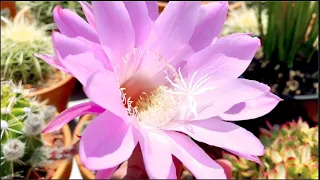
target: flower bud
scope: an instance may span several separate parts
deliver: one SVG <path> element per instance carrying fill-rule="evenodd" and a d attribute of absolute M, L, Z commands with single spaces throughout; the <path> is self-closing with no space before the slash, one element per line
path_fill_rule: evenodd
<path fill-rule="evenodd" d="M 33 114 L 35 113 L 31 113 L 26 117 L 28 118 L 24 121 L 23 132 L 28 136 L 34 136 L 40 134 L 43 129 L 45 125 L 45 123 L 41 115 Z"/>
<path fill-rule="evenodd" d="M 25 144 L 19 140 L 17 139 L 10 139 L 4 144 L 2 150 L 4 157 L 7 161 L 13 161 L 18 159 L 22 157 L 23 157 L 25 148 Z"/>

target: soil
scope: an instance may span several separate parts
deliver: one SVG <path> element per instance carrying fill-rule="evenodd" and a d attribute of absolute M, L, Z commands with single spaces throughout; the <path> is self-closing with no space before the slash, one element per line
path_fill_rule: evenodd
<path fill-rule="evenodd" d="M 30 169 L 30 173 L 29 177 L 26 177 L 26 179 L 51 179 L 55 173 L 57 169 L 62 161 L 63 160 L 56 160 L 51 163 L 49 163 L 45 166 L 41 168 L 36 168 Z M 63 147 L 64 145 L 64 137 L 62 131 L 56 131 L 58 132 L 45 134 L 43 136 L 44 141 L 51 147 Z"/>
<path fill-rule="evenodd" d="M 37 91 L 46 88 L 50 87 L 58 83 L 63 80 L 63 79 L 67 77 L 67 75 L 61 71 L 57 69 L 54 69 L 53 75 L 49 77 L 48 77 L 43 81 L 37 83 L 39 84 L 27 84 L 23 87 L 26 89 L 28 89 L 32 91 Z"/>
<path fill-rule="evenodd" d="M 261 60 L 254 59 L 246 71 L 243 76 L 247 79 L 255 80 L 266 84 L 270 86 L 273 93 L 280 95 L 288 96 L 305 95 L 312 95 L 317 94 L 318 90 L 318 52 L 315 52 L 312 57 L 310 63 L 308 63 L 304 60 L 297 58 L 294 65 L 290 70 L 285 63 L 281 62 L 277 62 L 260 59 Z"/>

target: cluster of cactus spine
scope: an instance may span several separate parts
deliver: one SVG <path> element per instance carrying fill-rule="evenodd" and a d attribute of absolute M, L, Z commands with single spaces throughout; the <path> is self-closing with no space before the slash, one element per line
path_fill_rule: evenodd
<path fill-rule="evenodd" d="M 30 7 L 31 12 L 34 18 L 38 20 L 41 23 L 46 25 L 49 24 L 54 24 L 54 22 L 52 14 L 54 8 L 59 5 L 63 7 L 61 8 L 66 8 L 70 9 L 74 11 L 79 15 L 84 18 L 85 16 L 82 10 L 80 3 L 79 3 L 75 1 L 18 1 L 16 2 L 18 9 L 21 9 L 25 7 Z"/>
<path fill-rule="evenodd" d="M 260 157 L 263 166 L 257 164 L 257 163 L 225 153 L 224 157 L 232 162 L 234 168 L 233 171 L 233 176 L 238 179 L 305 179 L 318 179 L 318 126 L 311 128 L 300 118 L 297 122 L 293 121 L 281 126 L 278 125 L 272 126 L 268 123 L 269 130 L 262 128 L 260 129 L 261 133 L 260 139 L 266 150 L 265 155 Z"/>
<path fill-rule="evenodd" d="M 1 28 L 1 77 L 7 80 L 12 80 L 16 83 L 22 81 L 23 84 L 30 84 L 34 86 L 41 84 L 48 78 L 54 74 L 54 70 L 49 64 L 42 60 L 34 56 L 35 53 L 44 54 L 53 54 L 53 49 L 50 36 L 46 34 L 46 30 L 44 26 L 40 26 L 34 21 L 29 21 L 24 18 L 24 16 L 16 16 L 16 18 L 12 21 L 4 17 L 1 17 L 1 21 L 5 24 Z"/>
<path fill-rule="evenodd" d="M 41 133 L 46 123 L 54 117 L 56 113 L 56 108 L 53 106 L 45 106 L 44 102 L 40 102 L 35 98 L 30 98 L 25 95 L 25 91 L 20 86 L 16 86 L 12 81 L 1 81 L 1 142 L 2 146 L 1 151 L 1 169 L 2 179 L 22 177 L 26 176 L 26 172 L 21 173 L 17 170 L 24 170 L 26 166 L 29 169 L 33 167 L 41 167 L 52 160 L 72 157 L 72 147 L 54 147 L 47 146 L 46 142 L 43 141 Z"/>

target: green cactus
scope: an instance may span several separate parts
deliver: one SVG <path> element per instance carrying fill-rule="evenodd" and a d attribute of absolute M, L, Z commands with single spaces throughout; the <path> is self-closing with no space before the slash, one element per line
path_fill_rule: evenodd
<path fill-rule="evenodd" d="M 45 161 L 48 154 L 42 153 L 46 151 L 38 151 L 44 144 L 41 139 L 41 132 L 46 122 L 54 117 L 56 112 L 51 109 L 56 109 L 50 106 L 43 106 L 44 104 L 39 102 L 34 98 L 29 98 L 24 95 L 24 90 L 22 90 L 21 86 L 17 86 L 11 81 L 1 81 L 1 142 L 2 146 L 1 157 L 1 179 L 5 178 L 24 177 L 26 172 L 24 167 L 30 167 Z M 22 172 L 18 171 L 22 169 Z"/>
<path fill-rule="evenodd" d="M 22 18 L 15 21 L 11 21 L 3 17 L 0 18 L 7 24 L 1 27 L 1 77 L 7 80 L 13 80 L 15 84 L 21 81 L 24 84 L 30 84 L 36 86 L 43 83 L 44 81 L 52 76 L 54 71 L 53 67 L 44 61 L 34 56 L 35 53 L 44 54 L 52 54 L 53 52 L 52 44 L 50 36 L 46 35 L 45 27 L 36 25 L 36 22 L 30 22 L 26 21 Z"/>
<path fill-rule="evenodd" d="M 85 16 L 79 3 L 75 1 L 16 1 L 16 2 L 18 9 L 21 9 L 27 6 L 31 8 L 31 12 L 35 18 L 36 19 L 41 23 L 44 24 L 54 24 L 53 16 L 52 14 L 53 10 L 57 5 L 61 5 L 63 7 L 61 8 L 66 8 L 70 9 L 74 11 L 80 16 L 84 19 Z"/>
<path fill-rule="evenodd" d="M 291 179 L 318 179 L 318 126 L 311 128 L 300 118 L 297 122 L 293 121 L 281 126 L 276 125 L 272 127 L 269 123 L 269 130 L 262 128 L 260 129 L 261 133 L 260 139 L 266 150 L 264 156 L 260 157 L 263 167 L 254 162 L 239 158 L 230 154 L 224 153 L 224 157 L 232 162 L 234 168 L 233 171 L 233 176 L 238 179 Z"/>

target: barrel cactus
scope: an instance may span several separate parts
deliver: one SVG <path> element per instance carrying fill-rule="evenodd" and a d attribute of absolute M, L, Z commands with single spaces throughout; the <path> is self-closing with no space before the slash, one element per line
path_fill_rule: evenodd
<path fill-rule="evenodd" d="M 225 153 L 224 157 L 232 162 L 234 169 L 233 174 L 236 179 L 255 179 L 259 178 L 266 179 L 318 179 L 318 126 L 310 128 L 307 123 L 300 118 L 297 122 L 293 121 L 281 126 L 277 125 L 273 126 L 268 125 L 270 130 L 260 128 L 261 133 L 260 140 L 264 144 L 266 151 L 264 156 L 260 157 L 263 167 L 253 162 Z"/>
<path fill-rule="evenodd" d="M 79 3 L 75 1 L 18 1 L 16 2 L 18 9 L 21 9 L 25 7 L 30 7 L 31 12 L 35 19 L 37 19 L 40 23 L 45 24 L 50 24 L 54 23 L 53 17 L 52 14 L 54 7 L 58 6 L 59 5 L 63 7 L 61 8 L 67 8 L 72 10 L 76 12 L 82 17 L 84 18 L 85 16 Z"/>
<path fill-rule="evenodd" d="M 46 145 L 41 136 L 41 132 L 47 122 L 55 116 L 57 110 L 52 106 L 45 106 L 43 102 L 39 102 L 34 98 L 29 98 L 25 95 L 25 91 L 21 87 L 16 85 L 11 81 L 2 81 L 1 84 L 1 159 L 1 179 L 21 178 L 26 176 L 28 170 L 32 167 L 39 167 L 51 161 L 52 155 L 56 156 L 59 155 L 62 159 L 62 151 L 66 157 L 64 150 L 52 148 Z"/>
<path fill-rule="evenodd" d="M 38 26 L 36 22 L 30 21 L 25 20 L 23 16 L 19 18 L 12 21 L 1 16 L 1 20 L 6 24 L 1 27 L 1 77 L 7 80 L 12 80 L 16 83 L 22 81 L 23 84 L 30 84 L 33 86 L 44 84 L 44 81 L 53 75 L 54 70 L 49 64 L 42 60 L 34 56 L 35 53 L 46 54 L 52 54 L 53 50 L 51 40 L 51 36 L 47 35 L 46 32 L 45 27 L 41 26 Z"/>

